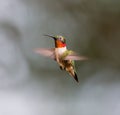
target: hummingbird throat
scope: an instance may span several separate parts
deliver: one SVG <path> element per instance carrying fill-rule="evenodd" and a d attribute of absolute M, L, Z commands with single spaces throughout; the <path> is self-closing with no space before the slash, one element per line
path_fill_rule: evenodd
<path fill-rule="evenodd" d="M 55 44 L 56 49 L 57 48 L 61 48 L 66 47 L 66 43 L 64 43 L 60 41 L 57 41 L 56 39 Z"/>

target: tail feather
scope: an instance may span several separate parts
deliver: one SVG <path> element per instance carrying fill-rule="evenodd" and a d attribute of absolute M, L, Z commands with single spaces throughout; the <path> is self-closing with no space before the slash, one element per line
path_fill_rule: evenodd
<path fill-rule="evenodd" d="M 77 83 L 78 82 L 79 82 L 78 78 L 76 73 L 74 73 L 74 76 L 73 76 Z"/>
<path fill-rule="evenodd" d="M 79 82 L 76 72 L 72 73 L 69 74 L 75 79 L 78 84 Z"/>

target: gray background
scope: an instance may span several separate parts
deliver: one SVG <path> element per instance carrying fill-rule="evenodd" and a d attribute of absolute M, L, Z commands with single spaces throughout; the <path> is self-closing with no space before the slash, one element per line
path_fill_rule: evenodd
<path fill-rule="evenodd" d="M 120 2 L 117 0 L 51 0 L 0 0 L 0 115 L 120 115 L 120 71 L 119 73 L 120 65 L 120 44 L 119 46 L 120 40 Z M 35 48 L 41 47 L 49 48 L 54 46 L 53 40 L 43 36 L 43 34 L 58 35 L 62 35 L 66 37 L 68 45 L 68 48 L 74 50 L 80 54 L 89 57 L 89 60 L 81 62 L 77 61 L 76 64 L 77 71 L 80 83 L 78 84 L 65 72 L 60 70 L 56 63 L 54 61 L 34 53 L 33 50 Z"/>

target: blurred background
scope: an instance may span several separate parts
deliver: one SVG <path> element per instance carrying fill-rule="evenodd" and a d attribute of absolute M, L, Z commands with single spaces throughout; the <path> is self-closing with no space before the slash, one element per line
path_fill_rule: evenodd
<path fill-rule="evenodd" d="M 120 115 L 120 52 L 120 44 L 120 1 L 116 0 L 54 0 L 0 0 L 0 115 L 70 115 Z M 54 61 L 47 58 L 34 53 L 33 49 L 41 47 L 42 48 L 49 48 L 54 47 L 54 41 L 44 36 L 44 34 L 55 35 L 61 35 L 65 36 L 68 45 L 68 49 L 72 49 L 82 55 L 89 57 L 89 61 L 76 61 L 76 67 L 78 76 L 80 83 L 78 84 L 65 72 L 60 70 L 58 66 Z"/>

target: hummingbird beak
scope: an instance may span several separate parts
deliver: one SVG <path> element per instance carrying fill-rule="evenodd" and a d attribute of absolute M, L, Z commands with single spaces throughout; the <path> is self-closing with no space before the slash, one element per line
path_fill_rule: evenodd
<path fill-rule="evenodd" d="M 47 36 L 54 39 L 55 40 L 57 40 L 57 38 L 53 36 L 49 35 L 45 35 L 43 36 Z"/>

